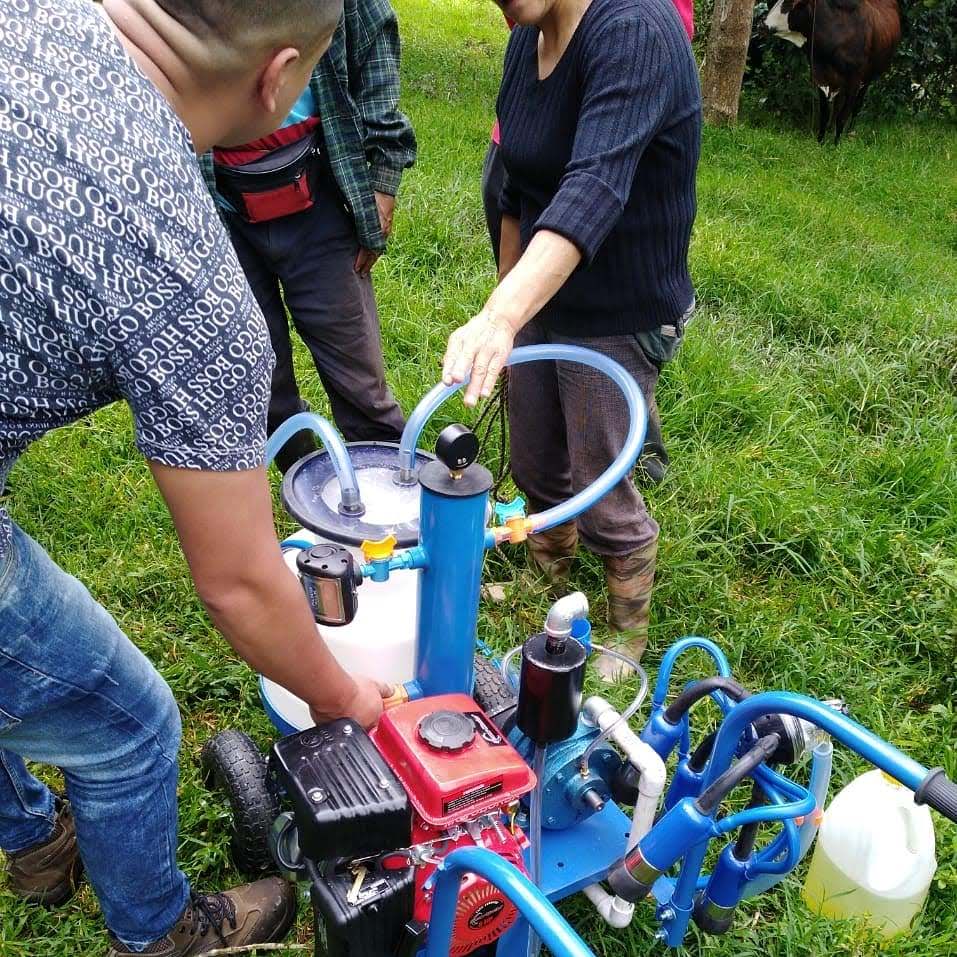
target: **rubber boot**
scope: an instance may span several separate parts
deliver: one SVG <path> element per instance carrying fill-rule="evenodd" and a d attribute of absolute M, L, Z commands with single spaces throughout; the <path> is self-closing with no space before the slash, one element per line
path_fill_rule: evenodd
<path fill-rule="evenodd" d="M 654 581 L 658 543 L 656 539 L 643 548 L 623 556 L 606 556 L 603 560 L 606 572 L 608 599 L 608 622 L 610 630 L 617 636 L 611 646 L 637 661 L 641 659 L 647 645 L 651 600 Z M 609 656 L 601 656 L 597 663 L 599 672 L 605 681 L 614 682 L 630 673 L 628 666 Z"/>
<path fill-rule="evenodd" d="M 48 907 L 56 907 L 66 902 L 73 894 L 82 873 L 82 863 L 78 854 L 75 826 L 70 803 L 57 797 L 55 825 L 50 837 L 44 843 L 7 855 L 9 889 L 21 899 Z"/>
<path fill-rule="evenodd" d="M 167 936 L 147 947 L 145 951 L 131 951 L 113 937 L 107 957 L 124 957 L 136 953 L 159 957 L 194 957 L 227 948 L 255 951 L 252 945 L 281 942 L 291 928 L 296 916 L 297 900 L 295 889 L 281 878 L 271 877 L 221 893 L 199 895 L 193 894 L 183 913 Z"/>
<path fill-rule="evenodd" d="M 530 535 L 527 540 L 528 552 L 534 566 L 552 583 L 561 583 L 569 577 L 571 564 L 576 552 L 578 541 L 577 525 L 573 522 L 569 522 L 542 532 Z"/>

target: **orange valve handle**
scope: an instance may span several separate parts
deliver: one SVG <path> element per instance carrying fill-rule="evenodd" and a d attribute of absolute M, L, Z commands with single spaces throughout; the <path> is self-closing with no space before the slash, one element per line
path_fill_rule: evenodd
<path fill-rule="evenodd" d="M 396 707 L 409 701 L 409 693 L 403 684 L 396 684 L 394 688 L 393 694 L 388 697 L 383 699 L 383 709 L 386 710 Z"/>

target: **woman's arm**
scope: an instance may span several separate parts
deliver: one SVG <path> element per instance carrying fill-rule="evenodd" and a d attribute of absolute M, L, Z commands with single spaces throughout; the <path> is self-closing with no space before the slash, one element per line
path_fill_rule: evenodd
<path fill-rule="evenodd" d="M 526 250 L 515 263 L 520 247 L 517 220 L 505 216 L 502 227 L 500 282 L 479 314 L 451 335 L 443 365 L 443 381 L 447 384 L 463 381 L 471 370 L 471 377 L 463 399 L 467 406 L 475 405 L 479 397 L 488 397 L 512 349 L 515 335 L 554 296 L 581 261 L 581 254 L 574 244 L 556 233 L 546 230 L 536 233 Z"/>
<path fill-rule="evenodd" d="M 503 186 L 503 233 L 500 249 L 500 282 L 481 312 L 451 336 L 443 364 L 444 383 L 462 382 L 472 372 L 464 399 L 468 406 L 489 395 L 512 347 L 516 333 L 554 296 L 581 261 L 589 264 L 624 211 L 640 158 L 668 111 L 673 89 L 666 79 L 671 54 L 654 33 L 644 28 L 638 19 L 617 20 L 589 40 L 582 55 L 582 101 L 571 158 L 554 197 L 533 227 L 533 236 L 525 251 L 510 270 L 505 268 L 516 259 L 517 221 L 505 226 L 516 200 Z"/>

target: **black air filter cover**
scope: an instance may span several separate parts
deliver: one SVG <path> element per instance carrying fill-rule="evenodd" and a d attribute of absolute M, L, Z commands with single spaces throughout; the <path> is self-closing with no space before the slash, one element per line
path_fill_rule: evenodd
<path fill-rule="evenodd" d="M 304 855 L 317 862 L 335 859 L 348 859 L 408 846 L 411 842 L 411 811 L 406 792 L 361 726 L 349 719 L 338 720 L 282 739 L 274 745 L 269 760 L 270 773 L 275 784 L 291 803 L 295 814 L 300 846 Z"/>

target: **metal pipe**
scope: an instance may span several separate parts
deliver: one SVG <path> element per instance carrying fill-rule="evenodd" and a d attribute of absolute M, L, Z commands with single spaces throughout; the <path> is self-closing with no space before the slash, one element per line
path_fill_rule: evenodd
<path fill-rule="evenodd" d="M 588 598 L 580 591 L 567 595 L 553 603 L 548 612 L 545 620 L 544 627 L 546 634 L 553 638 L 566 639 L 572 635 L 572 622 L 587 618 L 589 610 Z"/>
<path fill-rule="evenodd" d="M 488 491 L 492 483 L 491 475 L 480 465 L 470 466 L 467 479 L 453 480 L 445 466 L 437 461 L 424 465 L 420 473 L 420 547 L 427 561 L 418 581 L 418 603 L 419 623 L 416 641 L 416 679 L 424 696 L 452 693 L 472 694 L 474 685 L 474 648 L 480 593 L 482 566 L 485 557 L 484 532 Z"/>
<path fill-rule="evenodd" d="M 273 461 L 280 450 L 292 436 L 302 431 L 309 430 L 319 438 L 330 457 L 340 486 L 340 499 L 339 510 L 344 514 L 352 516 L 361 516 L 366 510 L 362 504 L 355 472 L 344 441 L 341 436 L 328 420 L 311 412 L 301 412 L 287 419 L 272 435 L 266 443 L 265 462 L 267 466 Z"/>
<path fill-rule="evenodd" d="M 916 791 L 926 776 L 927 769 L 892 745 L 848 717 L 819 701 L 797 694 L 785 692 L 765 692 L 753 696 L 736 705 L 721 725 L 710 760 L 704 771 L 704 788 L 715 780 L 729 767 L 741 735 L 756 719 L 767 714 L 785 713 L 804 718 L 847 746 L 875 766 L 886 772 L 910 790 Z"/>
<path fill-rule="evenodd" d="M 461 874 L 470 872 L 484 878 L 501 891 L 516 907 L 551 952 L 566 957 L 596 957 L 583 940 L 568 924 L 540 890 L 535 887 L 527 877 L 497 854 L 485 848 L 463 847 L 453 851 L 438 865 L 426 953 L 428 957 L 447 957 L 450 950 L 459 892 Z"/>

